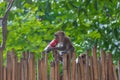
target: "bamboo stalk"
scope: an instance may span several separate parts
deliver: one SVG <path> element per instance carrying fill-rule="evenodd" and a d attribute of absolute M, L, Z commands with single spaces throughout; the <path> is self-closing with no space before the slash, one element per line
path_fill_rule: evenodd
<path fill-rule="evenodd" d="M 24 80 L 25 80 L 25 76 L 24 65 L 24 59 L 22 57 L 21 62 L 21 79 Z"/>
<path fill-rule="evenodd" d="M 68 80 L 67 67 L 67 54 L 64 54 L 63 57 L 63 80 Z"/>
<path fill-rule="evenodd" d="M 112 63 L 113 65 L 112 60 L 112 54 L 109 53 L 108 55 L 109 63 L 109 80 L 113 80 L 113 68 Z"/>
<path fill-rule="evenodd" d="M 12 51 L 11 56 L 11 60 L 12 66 L 11 64 L 12 70 L 12 80 L 16 80 L 16 69 L 17 71 L 16 67 L 17 69 L 16 64 L 16 57 L 13 49 Z"/>
<path fill-rule="evenodd" d="M 113 80 L 118 80 L 117 76 L 116 71 L 115 65 L 113 63 L 113 77 L 114 75 Z"/>
<path fill-rule="evenodd" d="M 42 76 L 41 72 L 42 72 L 41 64 L 41 60 L 38 60 L 38 80 L 42 80 Z"/>
<path fill-rule="evenodd" d="M 26 59 L 24 62 L 24 69 L 25 73 L 24 77 L 25 75 L 25 80 L 28 80 L 28 76 L 29 78 L 28 73 L 28 61 Z"/>
<path fill-rule="evenodd" d="M 91 80 L 91 74 L 90 67 L 89 65 L 88 72 L 89 76 L 89 80 Z"/>
<path fill-rule="evenodd" d="M 34 61 L 34 57 L 33 53 L 30 53 L 30 56 L 28 61 L 29 63 L 29 80 L 35 80 L 35 68 Z"/>
<path fill-rule="evenodd" d="M 101 80 L 102 69 L 101 64 L 101 60 L 98 60 L 98 79 Z"/>
<path fill-rule="evenodd" d="M 71 80 L 76 80 L 76 61 L 74 59 L 72 62 L 72 66 L 71 70 L 72 68 L 71 73 Z"/>
<path fill-rule="evenodd" d="M 81 72 L 80 67 L 80 63 L 78 61 L 77 66 L 77 74 L 76 72 L 77 78 L 75 79 L 80 80 L 81 80 Z"/>
<path fill-rule="evenodd" d="M 90 80 L 94 80 L 94 76 L 93 67 L 93 59 L 92 55 L 89 59 L 90 67 Z"/>
<path fill-rule="evenodd" d="M 22 62 L 19 63 L 17 63 L 17 80 L 22 80 L 22 74 L 21 72 L 22 68 L 22 64 L 21 66 Z"/>
<path fill-rule="evenodd" d="M 55 80 L 60 80 L 59 71 L 59 61 L 55 61 Z"/>
<path fill-rule="evenodd" d="M 46 53 L 45 55 L 45 56 L 44 60 L 45 58 L 44 62 L 45 60 L 44 64 L 45 76 L 45 80 L 48 80 L 47 71 L 48 61 L 48 57 Z"/>
<path fill-rule="evenodd" d="M 3 70 L 3 76 L 4 74 L 3 79 L 3 80 L 7 80 L 7 78 L 6 67 L 4 67 Z"/>
<path fill-rule="evenodd" d="M 101 57 L 102 65 L 101 63 L 102 67 L 101 65 L 102 69 L 102 75 L 101 80 L 105 80 L 105 53 L 102 49 L 101 51 Z"/>
<path fill-rule="evenodd" d="M 68 67 L 67 70 L 68 68 L 68 80 L 71 80 L 71 60 L 73 56 L 71 55 L 75 53 L 69 53 L 67 57 L 68 57 L 67 63 Z"/>
<path fill-rule="evenodd" d="M 42 74 L 41 79 L 44 80 L 45 80 L 45 69 L 44 64 L 45 62 L 43 57 L 41 60 L 41 76 Z"/>
<path fill-rule="evenodd" d="M 50 80 L 55 80 L 55 63 L 53 62 L 51 62 L 50 71 Z"/>
<path fill-rule="evenodd" d="M 7 55 L 7 80 L 12 80 L 12 73 L 11 75 L 12 71 L 11 60 L 10 52 L 8 52 Z"/>
<path fill-rule="evenodd" d="M 106 79 L 104 80 L 109 80 L 109 63 L 108 56 L 106 56 L 105 63 L 105 74 L 106 78 L 105 76 Z"/>
<path fill-rule="evenodd" d="M 88 51 L 86 51 L 86 59 L 85 72 L 85 80 L 89 80 L 89 68 L 88 55 Z"/>
<path fill-rule="evenodd" d="M 92 50 L 93 59 L 93 63 L 94 73 L 94 80 L 99 80 L 98 75 L 98 68 L 97 57 L 97 53 L 96 46 L 94 46 Z"/>
<path fill-rule="evenodd" d="M 85 72 L 84 67 L 83 60 L 80 56 L 80 60 L 79 58 L 80 62 L 81 72 L 81 80 L 85 80 L 85 75 L 84 74 Z"/>

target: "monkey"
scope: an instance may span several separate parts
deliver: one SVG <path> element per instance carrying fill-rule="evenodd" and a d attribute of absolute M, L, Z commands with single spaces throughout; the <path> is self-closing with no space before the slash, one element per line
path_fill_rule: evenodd
<path fill-rule="evenodd" d="M 72 52 L 73 53 L 74 52 L 74 48 L 71 41 L 70 41 L 69 37 L 67 37 L 63 31 L 59 31 L 55 33 L 55 39 L 59 40 L 58 41 L 58 46 L 52 49 L 59 50 L 62 52 L 60 54 L 62 55 L 64 53 L 68 53 Z"/>
<path fill-rule="evenodd" d="M 55 39 L 54 37 L 54 41 L 53 39 L 48 46 L 44 49 L 45 51 L 50 52 L 52 50 L 57 50 L 58 51 L 60 56 L 63 56 L 63 54 L 69 54 L 69 53 L 73 54 L 74 52 L 74 48 L 72 43 L 69 37 L 65 35 L 64 31 L 57 31 L 54 35 Z"/>
<path fill-rule="evenodd" d="M 67 54 L 67 65 L 70 65 L 70 61 L 73 55 L 75 50 L 73 45 L 69 37 L 65 35 L 67 34 L 64 33 L 64 31 L 57 31 L 56 33 L 55 31 L 54 38 L 50 43 L 44 50 L 48 53 L 53 50 L 53 51 L 57 51 L 53 53 L 53 58 L 54 56 L 55 61 L 60 61 L 62 64 L 63 60 L 63 55 L 66 54 Z M 60 80 L 62 80 L 63 76 L 63 74 L 60 75 Z M 67 70 L 69 70 L 68 67 Z"/>

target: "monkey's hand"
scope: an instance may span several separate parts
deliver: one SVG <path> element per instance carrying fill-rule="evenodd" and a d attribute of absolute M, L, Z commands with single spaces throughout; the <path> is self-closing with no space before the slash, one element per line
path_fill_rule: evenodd
<path fill-rule="evenodd" d="M 49 49 L 54 50 L 58 50 L 58 47 L 52 47 Z"/>
<path fill-rule="evenodd" d="M 44 53 L 48 53 L 53 49 L 49 48 L 43 51 Z"/>

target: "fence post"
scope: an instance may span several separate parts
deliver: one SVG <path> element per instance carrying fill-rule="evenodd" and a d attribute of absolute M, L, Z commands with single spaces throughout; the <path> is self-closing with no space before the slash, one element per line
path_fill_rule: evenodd
<path fill-rule="evenodd" d="M 117 76 L 116 71 L 115 65 L 113 63 L 113 80 L 118 80 Z"/>
<path fill-rule="evenodd" d="M 24 74 L 24 79 L 27 80 L 29 79 L 28 76 L 29 78 L 28 73 L 28 60 L 27 59 L 23 61 L 24 68 L 24 72 L 25 76 Z"/>
<path fill-rule="evenodd" d="M 71 80 L 76 80 L 76 56 L 74 52 L 73 54 L 72 61 L 71 74 Z"/>
<path fill-rule="evenodd" d="M 1 47 L 0 49 L 0 80 L 3 80 L 3 74 L 2 76 L 3 70 L 3 51 Z"/>
<path fill-rule="evenodd" d="M 81 70 L 80 70 L 80 63 L 78 59 L 78 63 L 76 65 L 77 66 L 77 71 L 76 72 L 77 77 L 76 80 L 81 80 Z M 79 58 L 78 58 L 79 59 Z"/>
<path fill-rule="evenodd" d="M 101 51 L 101 57 L 102 65 L 101 63 L 102 69 L 102 75 L 101 80 L 105 80 L 105 53 L 102 49 Z"/>
<path fill-rule="evenodd" d="M 89 76 L 89 68 L 88 55 L 88 51 L 86 51 L 85 55 L 86 53 L 86 58 L 85 56 L 86 60 L 85 71 L 85 80 L 89 80 L 90 79 Z"/>
<path fill-rule="evenodd" d="M 38 60 L 38 80 L 42 80 L 42 76 L 41 71 L 42 73 L 41 66 L 41 60 Z"/>
<path fill-rule="evenodd" d="M 106 78 L 105 76 L 106 79 L 104 80 L 109 80 L 109 63 L 108 56 L 106 54 L 105 65 L 105 74 Z"/>
<path fill-rule="evenodd" d="M 93 59 L 92 55 L 89 59 L 90 67 L 90 80 L 94 80 L 94 76 L 93 67 Z"/>
<path fill-rule="evenodd" d="M 17 79 L 15 80 L 22 80 L 22 62 L 20 60 L 19 64 L 17 61 L 17 71 L 16 69 L 17 75 Z"/>
<path fill-rule="evenodd" d="M 41 71 L 42 77 L 41 75 L 42 79 L 43 80 L 45 80 L 45 64 L 44 66 L 45 62 L 43 57 L 41 60 Z"/>
<path fill-rule="evenodd" d="M 6 67 L 4 67 L 3 70 L 3 80 L 7 80 L 7 78 Z"/>
<path fill-rule="evenodd" d="M 60 79 L 59 72 L 59 61 L 55 61 L 55 80 L 59 80 Z"/>
<path fill-rule="evenodd" d="M 112 54 L 110 53 L 108 53 L 109 66 L 108 68 L 109 70 L 108 69 L 109 73 L 109 80 L 113 80 L 113 68 L 112 64 L 113 66 L 112 59 Z"/>
<path fill-rule="evenodd" d="M 44 60 L 45 58 L 44 62 L 45 60 L 44 64 L 45 76 L 45 80 L 48 80 L 48 76 L 47 72 L 48 66 L 48 56 L 49 55 L 45 54 L 45 56 Z"/>
<path fill-rule="evenodd" d="M 63 80 L 68 80 L 67 67 L 67 54 L 64 54 L 63 57 Z"/>
<path fill-rule="evenodd" d="M 98 75 L 98 64 L 97 57 L 97 53 L 96 46 L 94 46 L 92 50 L 93 59 L 93 63 L 94 73 L 94 80 L 99 80 Z"/>
<path fill-rule="evenodd" d="M 75 57 L 73 56 L 74 55 L 74 53 L 70 53 L 68 54 L 68 61 L 67 61 L 67 65 L 68 65 L 68 80 L 71 80 L 71 60 L 72 60 L 72 57 Z M 72 54 L 73 54 L 73 55 Z"/>
<path fill-rule="evenodd" d="M 101 80 L 102 74 L 102 66 L 100 58 L 98 61 L 98 79 Z"/>
<path fill-rule="evenodd" d="M 12 66 L 10 53 L 9 51 L 7 54 L 7 80 L 12 80 L 12 73 L 11 75 L 12 71 L 12 67 L 11 64 Z"/>
<path fill-rule="evenodd" d="M 50 71 L 50 80 L 55 80 L 55 62 L 51 62 Z"/>
<path fill-rule="evenodd" d="M 16 70 L 17 66 L 16 68 L 17 64 L 16 66 L 17 59 L 16 55 L 15 57 L 14 49 L 12 49 L 11 56 L 11 61 L 12 65 L 11 63 L 12 71 L 12 80 L 16 80 L 17 74 L 16 76 L 16 72 L 17 68 Z"/>
<path fill-rule="evenodd" d="M 22 80 L 28 80 L 29 78 L 29 69 L 27 68 L 29 68 L 28 64 L 29 52 L 27 51 L 28 52 L 23 52 L 22 55 Z"/>
<path fill-rule="evenodd" d="M 34 54 L 32 53 L 30 53 L 28 61 L 29 67 L 29 80 L 35 80 L 35 68 L 34 61 L 35 63 L 34 58 Z"/>
<path fill-rule="evenodd" d="M 81 70 L 81 80 L 85 80 L 85 73 L 84 75 L 85 72 L 84 65 L 82 57 L 79 57 Z"/>

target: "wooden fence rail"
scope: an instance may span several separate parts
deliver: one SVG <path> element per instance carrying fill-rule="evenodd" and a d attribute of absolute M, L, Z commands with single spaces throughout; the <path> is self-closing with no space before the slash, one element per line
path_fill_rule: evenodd
<path fill-rule="evenodd" d="M 14 50 L 11 50 L 13 51 L 7 53 L 7 57 L 6 66 L 1 65 L 3 64 L 2 52 L 0 49 L 0 80 L 120 80 L 120 63 L 119 61 L 118 66 L 113 65 L 112 54 L 106 54 L 105 51 L 101 50 L 101 55 L 98 59 L 97 55 L 97 51 L 96 47 L 93 47 L 92 52 L 92 56 L 88 56 L 88 51 L 85 52 L 85 54 L 81 55 L 80 56 L 76 58 L 75 53 L 74 53 L 71 58 L 71 54 L 64 54 L 63 57 L 63 62 L 61 62 L 57 59 L 58 57 L 59 56 L 55 52 L 53 53 L 57 55 L 54 55 L 55 58 L 54 61 L 51 62 L 50 69 L 50 73 L 48 73 L 48 54 L 42 54 L 42 58 L 37 61 L 37 64 L 34 57 L 34 53 L 27 52 L 23 53 L 23 56 L 19 63 L 18 60 L 14 53 Z M 63 67 L 62 69 L 62 73 L 60 73 L 60 65 L 61 63 Z"/>

